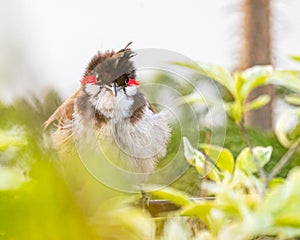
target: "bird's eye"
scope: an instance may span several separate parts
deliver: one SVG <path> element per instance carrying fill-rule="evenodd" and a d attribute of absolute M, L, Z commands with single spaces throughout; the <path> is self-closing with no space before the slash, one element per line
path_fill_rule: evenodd
<path fill-rule="evenodd" d="M 129 79 L 127 78 L 126 77 L 125 84 L 128 85 Z"/>

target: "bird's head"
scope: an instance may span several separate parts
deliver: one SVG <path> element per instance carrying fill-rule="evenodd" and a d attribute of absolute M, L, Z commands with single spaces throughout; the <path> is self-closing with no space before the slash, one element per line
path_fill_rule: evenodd
<path fill-rule="evenodd" d="M 89 102 L 96 108 L 96 111 L 100 112 L 106 116 L 111 118 L 116 115 L 128 116 L 133 111 L 132 107 L 139 94 L 138 88 L 140 83 L 135 78 L 135 68 L 131 58 L 136 54 L 128 47 L 131 43 L 131 42 L 124 48 L 117 52 L 111 51 L 99 52 L 93 57 L 88 65 L 81 81 L 83 90 L 89 98 Z"/>
<path fill-rule="evenodd" d="M 126 95 L 128 88 L 126 87 L 135 87 L 139 86 L 139 82 L 135 80 L 135 68 L 131 59 L 135 54 L 130 48 L 128 48 L 131 42 L 124 48 L 117 52 L 111 51 L 107 51 L 103 53 L 99 52 L 93 57 L 88 65 L 86 70 L 81 81 L 83 87 L 87 94 L 92 95 L 97 92 L 99 88 L 105 89 L 110 92 L 115 96 L 117 96 L 119 91 L 123 91 Z"/>

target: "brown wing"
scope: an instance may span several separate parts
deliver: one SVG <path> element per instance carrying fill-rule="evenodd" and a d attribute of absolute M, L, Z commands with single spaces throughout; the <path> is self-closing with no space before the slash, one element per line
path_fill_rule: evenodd
<path fill-rule="evenodd" d="M 80 88 L 69 98 L 51 115 L 47 121 L 43 124 L 46 129 L 52 122 L 57 120 L 59 126 L 62 126 L 65 121 L 69 119 L 70 120 L 72 119 L 72 115 L 74 111 L 74 104 L 75 100 L 78 96 L 80 93 L 82 89 Z"/>
<path fill-rule="evenodd" d="M 148 102 L 144 95 L 140 92 L 139 92 L 132 98 L 134 98 L 134 102 L 132 108 L 133 111 L 131 116 L 130 118 L 130 122 L 133 124 L 141 119 L 143 116 L 145 109 L 148 108 L 154 113 L 156 113 L 156 111 L 154 107 Z"/>

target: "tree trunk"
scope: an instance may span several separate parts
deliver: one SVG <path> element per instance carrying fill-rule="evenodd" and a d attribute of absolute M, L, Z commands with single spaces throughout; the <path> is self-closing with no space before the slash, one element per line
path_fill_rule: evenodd
<path fill-rule="evenodd" d="M 243 9 L 243 29 L 242 50 L 240 63 L 238 69 L 243 70 L 256 65 L 266 65 L 271 64 L 271 37 L 270 10 L 271 12 L 270 4 L 270 0 L 243 0 L 242 11 Z M 251 126 L 270 130 L 272 127 L 272 100 L 269 104 L 257 110 L 246 113 L 245 118 L 245 124 Z M 254 89 L 250 94 L 246 102 L 248 102 L 256 98 L 262 94 L 269 94 L 272 98 L 274 94 L 273 86 L 268 85 Z"/>

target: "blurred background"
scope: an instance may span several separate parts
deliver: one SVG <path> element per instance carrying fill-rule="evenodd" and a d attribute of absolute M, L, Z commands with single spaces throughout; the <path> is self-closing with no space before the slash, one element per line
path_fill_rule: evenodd
<path fill-rule="evenodd" d="M 81 76 L 91 56 L 99 50 L 118 49 L 123 47 L 130 41 L 135 42 L 131 47 L 135 49 L 148 48 L 160 48 L 175 51 L 197 61 L 199 60 L 220 65 L 232 70 L 238 66 L 241 57 L 243 32 L 243 7 L 240 0 L 217 1 L 219 0 L 203 1 L 190 0 L 184 1 L 157 1 L 135 0 L 125 1 L 115 0 L 109 1 L 89 0 L 85 1 L 57 0 L 12 0 L 0 2 L 0 6 L 0 95 L 3 100 L 10 101 L 13 96 L 39 92 L 43 88 L 54 87 L 64 98 L 68 96 L 78 87 Z M 299 53 L 300 49 L 299 41 L 300 31 L 298 25 L 300 18 L 298 12 L 300 2 L 296 0 L 288 0 L 284 1 L 272 0 L 270 13 L 272 45 L 271 59 L 275 66 L 282 68 L 293 68 L 298 66 L 288 59 L 288 55 Z"/>

